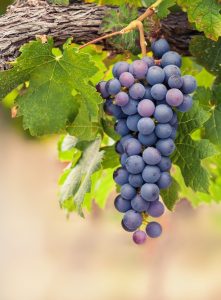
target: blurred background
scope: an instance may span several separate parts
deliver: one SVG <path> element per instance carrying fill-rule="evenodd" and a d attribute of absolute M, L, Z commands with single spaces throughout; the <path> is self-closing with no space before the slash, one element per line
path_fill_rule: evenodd
<path fill-rule="evenodd" d="M 57 194 L 58 189 L 57 182 L 64 165 L 58 161 L 56 150 L 57 137 L 41 140 L 31 139 L 24 135 L 15 121 L 9 121 L 10 111 L 2 107 L 0 113 L 0 178 L 0 300 L 7 300 L 114 300 L 118 299 L 131 300 L 220 300 L 221 285 L 221 205 L 202 205 L 193 210 L 188 202 L 183 200 L 178 204 L 174 213 L 167 212 L 161 219 L 164 231 L 162 237 L 156 240 L 149 240 L 145 245 L 140 247 L 132 243 L 130 234 L 123 231 L 120 224 L 120 217 L 113 207 L 113 194 L 109 199 L 104 212 L 95 206 L 91 215 L 83 219 L 74 214 L 67 220 L 64 212 L 59 208 Z"/>

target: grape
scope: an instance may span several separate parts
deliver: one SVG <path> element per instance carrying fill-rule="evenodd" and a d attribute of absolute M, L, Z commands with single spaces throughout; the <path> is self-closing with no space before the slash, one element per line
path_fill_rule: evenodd
<path fill-rule="evenodd" d="M 115 97 L 115 104 L 119 106 L 125 106 L 129 101 L 129 97 L 127 93 L 123 92 L 119 92 Z"/>
<path fill-rule="evenodd" d="M 135 78 L 138 79 L 145 79 L 145 76 L 148 70 L 148 66 L 146 62 L 142 60 L 136 60 L 130 65 L 129 70 L 129 72 L 134 75 Z"/>
<path fill-rule="evenodd" d="M 184 99 L 183 94 L 179 89 L 173 88 L 169 90 L 168 91 L 166 95 L 166 101 L 169 105 L 177 107 L 175 106 L 177 106 L 181 105 Z"/>
<path fill-rule="evenodd" d="M 181 74 L 181 72 L 179 68 L 175 65 L 166 65 L 168 66 L 164 67 L 165 77 L 166 81 L 168 81 L 170 77 L 174 76 L 172 75 L 180 76 Z"/>
<path fill-rule="evenodd" d="M 183 78 L 179 75 L 171 75 L 173 76 L 169 77 L 168 82 L 169 87 L 171 88 L 175 88 L 180 89 L 182 87 L 183 83 Z"/>
<path fill-rule="evenodd" d="M 147 211 L 147 210 L 149 207 L 149 203 L 145 200 L 139 195 L 137 195 L 132 199 L 131 204 L 131 205 L 134 211 L 138 212 L 142 212 Z"/>
<path fill-rule="evenodd" d="M 161 160 L 161 155 L 159 150 L 153 147 L 150 147 L 146 148 L 143 152 L 143 160 L 144 160 L 146 164 L 151 165 L 157 165 Z"/>
<path fill-rule="evenodd" d="M 153 99 L 153 98 L 151 94 L 151 86 L 147 86 L 145 89 L 144 99 L 154 100 Z"/>
<path fill-rule="evenodd" d="M 107 99 L 104 104 L 103 107 L 104 110 L 106 114 L 113 116 L 116 118 L 124 118 L 125 116 L 120 107 L 119 107 L 114 104 L 113 105 L 112 99 Z"/>
<path fill-rule="evenodd" d="M 142 99 L 145 93 L 145 89 L 143 85 L 139 83 L 136 83 L 132 85 L 129 89 L 129 94 L 132 98 L 136 100 L 141 99 Z"/>
<path fill-rule="evenodd" d="M 169 187 L 172 182 L 172 180 L 170 174 L 167 172 L 162 172 L 158 181 L 157 182 L 158 187 L 161 189 L 165 189 Z"/>
<path fill-rule="evenodd" d="M 164 79 L 165 79 L 165 75 L 164 70 L 163 70 L 158 66 L 153 66 L 151 67 L 150 67 L 147 73 L 147 74 L 146 78 L 149 84 L 152 85 L 159 83 L 163 83 Z"/>
<path fill-rule="evenodd" d="M 144 244 L 146 240 L 147 237 L 145 232 L 140 230 L 138 230 L 134 232 L 133 235 L 133 239 L 134 243 L 138 244 L 141 245 L 139 244 Z"/>
<path fill-rule="evenodd" d="M 163 55 L 165 53 L 169 51 L 170 51 L 170 47 L 168 43 L 165 39 L 162 38 L 152 43 L 151 48 L 154 54 L 157 58 L 161 58 Z"/>
<path fill-rule="evenodd" d="M 183 100 L 182 104 L 177 107 L 178 110 L 182 112 L 186 112 L 190 110 L 193 104 L 193 100 L 191 96 L 187 95 L 185 95 L 183 96 Z"/>
<path fill-rule="evenodd" d="M 163 216 L 164 210 L 165 212 L 164 205 L 158 200 L 155 201 L 150 203 L 149 207 L 147 211 L 148 215 L 152 216 L 150 217 L 154 217 L 156 218 L 161 216 L 162 214 Z"/>
<path fill-rule="evenodd" d="M 169 51 L 165 53 L 162 57 L 161 61 L 161 65 L 164 67 L 168 65 L 175 65 L 179 67 L 181 67 L 181 57 L 177 52 L 171 51 Z"/>
<path fill-rule="evenodd" d="M 153 102 L 152 101 L 147 99 L 142 99 L 144 100 L 140 101 L 137 107 L 137 110 L 139 114 L 143 117 L 148 117 L 152 116 L 155 110 L 155 106 Z"/>
<path fill-rule="evenodd" d="M 123 221 L 122 219 L 121 224 L 123 229 L 128 232 L 132 232 L 135 230 L 132 230 L 126 227 L 126 226 Z"/>
<path fill-rule="evenodd" d="M 129 99 L 129 100 L 128 104 L 127 104 L 121 108 L 124 114 L 125 113 L 127 115 L 132 115 L 137 113 L 137 105 L 138 105 L 137 101 L 133 100 L 134 99 Z"/>
<path fill-rule="evenodd" d="M 190 75 L 186 75 L 182 77 L 183 79 L 183 81 L 182 90 L 184 94 L 189 94 L 193 92 L 194 92 L 197 87 L 196 81 L 194 77 Z"/>
<path fill-rule="evenodd" d="M 171 161 L 169 157 L 166 157 L 162 156 L 161 160 L 158 165 L 158 166 L 162 172 L 165 171 L 169 171 L 172 165 Z"/>
<path fill-rule="evenodd" d="M 122 86 L 126 87 L 127 88 L 128 88 L 133 85 L 135 81 L 134 77 L 131 73 L 127 72 L 125 72 L 121 74 L 119 78 L 119 80 Z"/>
<path fill-rule="evenodd" d="M 156 147 L 160 152 L 163 156 L 168 156 L 172 154 L 175 149 L 175 145 L 172 139 L 170 138 L 167 139 L 159 140 L 158 141 L 156 144 Z"/>
<path fill-rule="evenodd" d="M 151 146 L 155 144 L 157 140 L 157 137 L 155 133 L 154 132 L 149 135 L 144 135 L 140 133 L 138 134 L 138 138 L 142 145 L 147 146 Z"/>
<path fill-rule="evenodd" d="M 128 174 L 127 170 L 126 170 L 123 168 L 119 168 L 115 170 L 113 174 L 113 177 L 116 183 L 120 185 L 124 185 L 124 184 L 128 183 L 128 178 L 129 174 Z"/>
<path fill-rule="evenodd" d="M 141 187 L 143 183 L 143 179 L 141 175 L 139 174 L 136 175 L 130 174 L 128 180 L 130 185 L 136 188 Z"/>
<path fill-rule="evenodd" d="M 174 126 L 178 121 L 176 112 L 173 112 L 173 116 L 169 123 L 170 123 L 170 125 Z"/>
<path fill-rule="evenodd" d="M 123 220 L 123 224 L 130 230 L 134 231 L 138 228 L 139 228 L 142 223 L 142 218 L 141 214 L 136 212 L 132 210 L 128 210 L 124 215 Z"/>
<path fill-rule="evenodd" d="M 138 122 L 137 127 L 139 132 L 144 135 L 148 135 L 152 133 L 154 131 L 155 125 L 154 121 L 150 118 L 149 117 L 145 118 L 141 118 Z"/>
<path fill-rule="evenodd" d="M 126 153 L 124 153 L 121 155 L 120 162 L 123 167 L 127 166 L 126 165 L 126 161 L 128 157 Z"/>
<path fill-rule="evenodd" d="M 161 123 L 167 123 L 171 120 L 173 116 L 173 112 L 171 108 L 167 105 L 163 104 L 161 104 L 157 106 L 154 113 L 154 116 L 157 121 Z"/>
<path fill-rule="evenodd" d="M 144 61 L 145 61 L 149 68 L 150 67 L 155 65 L 154 58 L 152 57 L 146 56 L 141 59 Z"/>
<path fill-rule="evenodd" d="M 175 140 L 177 132 L 177 131 L 174 126 L 172 129 L 172 132 L 170 136 L 171 139 Z"/>
<path fill-rule="evenodd" d="M 109 94 L 106 89 L 106 82 L 104 81 L 100 81 L 96 86 L 97 91 L 101 94 L 102 98 L 103 98 L 105 99 L 109 97 Z"/>
<path fill-rule="evenodd" d="M 116 209 L 120 212 L 124 213 L 131 209 L 131 202 L 122 198 L 121 196 L 117 196 L 115 199 L 114 204 Z"/>
<path fill-rule="evenodd" d="M 138 174 L 142 172 L 144 168 L 145 164 L 141 156 L 135 155 L 128 157 L 128 159 L 126 161 L 126 169 L 127 169 L 129 173 L 134 174 Z"/>
<path fill-rule="evenodd" d="M 117 141 L 115 145 L 115 151 L 119 154 L 123 154 L 124 152 L 124 150 L 121 142 L 119 141 Z"/>
<path fill-rule="evenodd" d="M 126 121 L 125 119 L 119 119 L 117 123 L 115 125 L 115 130 L 119 135 L 123 136 L 127 135 L 130 131 L 127 126 Z"/>
<path fill-rule="evenodd" d="M 131 138 L 127 140 L 125 144 L 125 151 L 128 156 L 136 155 L 141 153 L 142 149 L 142 145 L 141 144 L 138 140 L 134 138 Z"/>
<path fill-rule="evenodd" d="M 169 123 L 164 123 L 166 124 L 157 124 L 156 129 L 155 127 L 155 132 L 158 138 L 163 139 L 170 137 L 173 128 L 172 127 Z"/>
<path fill-rule="evenodd" d="M 150 183 L 154 183 L 158 181 L 161 175 L 161 173 L 159 167 L 155 166 L 146 166 L 143 171 L 142 174 L 142 176 L 145 182 Z"/>
<path fill-rule="evenodd" d="M 110 95 L 115 95 L 120 92 L 121 88 L 121 85 L 118 79 L 112 79 L 108 81 L 106 85 L 107 90 Z"/>
<path fill-rule="evenodd" d="M 127 72 L 129 69 L 129 64 L 125 62 L 119 62 L 115 64 L 113 68 L 112 72 L 114 76 L 114 77 L 119 78 L 120 76 L 123 72 Z"/>
<path fill-rule="evenodd" d="M 132 131 L 136 132 L 138 131 L 137 124 L 138 126 L 138 122 L 141 118 L 139 114 L 135 114 L 135 115 L 128 116 L 127 119 L 126 124 L 127 122 L 127 127 Z"/>
<path fill-rule="evenodd" d="M 135 188 L 133 188 L 130 184 L 126 183 L 127 184 L 122 185 L 121 190 L 121 196 L 126 200 L 130 200 L 134 198 L 136 194 L 136 192 Z"/>
<path fill-rule="evenodd" d="M 154 99 L 160 101 L 158 100 L 163 100 L 165 97 L 167 92 L 167 88 L 163 84 L 159 83 L 160 84 L 156 84 L 152 86 L 151 90 L 151 94 Z"/>
<path fill-rule="evenodd" d="M 120 140 L 120 141 L 122 145 L 124 150 L 125 150 L 125 147 L 127 140 L 133 137 L 131 134 L 127 134 L 127 135 L 122 137 Z"/>
<path fill-rule="evenodd" d="M 146 228 L 146 232 L 148 236 L 152 238 L 156 238 L 160 236 L 162 232 L 162 228 L 160 224 L 156 222 L 152 222 L 148 223 L 148 224 Z"/>
<path fill-rule="evenodd" d="M 157 185 L 152 183 L 146 183 L 141 187 L 141 191 L 140 191 L 142 198 L 146 199 L 145 200 L 150 202 L 153 201 L 157 200 L 159 196 L 159 189 Z"/>

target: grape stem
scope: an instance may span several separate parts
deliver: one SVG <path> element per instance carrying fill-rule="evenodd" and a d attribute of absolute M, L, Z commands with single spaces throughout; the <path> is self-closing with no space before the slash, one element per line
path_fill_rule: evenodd
<path fill-rule="evenodd" d="M 135 20 L 130 23 L 129 25 L 122 29 L 122 30 L 110 33 L 103 36 L 95 39 L 79 47 L 79 49 L 85 48 L 87 46 L 91 44 L 95 44 L 95 43 L 108 38 L 118 35 L 122 35 L 130 32 L 136 29 L 140 30 L 139 31 L 140 39 L 140 45 L 143 57 L 146 56 L 146 51 L 147 53 L 146 47 L 146 43 L 144 33 L 143 21 L 151 16 L 156 12 L 156 8 L 160 5 L 163 0 L 158 0 L 150 6 L 146 11 Z"/>

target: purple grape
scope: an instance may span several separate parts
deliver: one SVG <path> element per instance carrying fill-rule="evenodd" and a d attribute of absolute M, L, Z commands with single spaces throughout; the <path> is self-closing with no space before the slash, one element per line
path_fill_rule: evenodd
<path fill-rule="evenodd" d="M 155 132 L 158 138 L 163 139 L 170 137 L 173 128 L 172 127 L 169 123 L 164 123 L 166 124 L 157 124 L 156 129 L 155 127 Z"/>
<path fill-rule="evenodd" d="M 145 93 L 145 89 L 143 85 L 139 83 L 136 83 L 132 85 L 129 89 L 129 94 L 132 98 L 136 100 L 141 99 L 142 99 Z"/>
<path fill-rule="evenodd" d="M 109 97 L 109 94 L 106 89 L 106 81 L 100 81 L 96 86 L 97 91 L 101 94 L 102 98 L 106 99 L 107 98 Z"/>
<path fill-rule="evenodd" d="M 148 224 L 146 228 L 146 232 L 148 236 L 152 238 L 156 238 L 160 236 L 162 232 L 162 228 L 160 224 L 156 222 L 152 222 L 148 223 Z"/>
<path fill-rule="evenodd" d="M 171 75 L 173 76 L 169 77 L 168 82 L 169 87 L 171 88 L 175 88 L 180 89 L 182 87 L 183 83 L 183 78 L 179 75 Z"/>
<path fill-rule="evenodd" d="M 155 144 L 157 140 L 157 137 L 155 133 L 154 132 L 149 135 L 144 135 L 140 133 L 138 134 L 138 138 L 142 145 L 147 146 L 151 146 Z"/>
<path fill-rule="evenodd" d="M 166 139 L 158 140 L 157 144 L 156 142 L 156 147 L 163 156 L 169 156 L 173 153 L 175 149 L 175 145 L 173 140 L 170 138 Z"/>
<path fill-rule="evenodd" d="M 158 181 L 157 180 L 157 184 L 159 188 L 160 189 L 165 189 L 167 188 L 171 185 L 172 181 L 170 174 L 167 172 L 162 172 L 160 177 Z"/>
<path fill-rule="evenodd" d="M 148 70 L 148 66 L 146 62 L 142 60 L 136 60 L 130 65 L 129 70 L 129 72 L 137 79 L 145 79 L 146 74 Z"/>
<path fill-rule="evenodd" d="M 147 73 L 147 74 L 146 78 L 148 82 L 150 85 L 154 85 L 158 83 L 163 83 L 163 82 L 165 78 L 165 74 L 163 69 L 158 66 L 153 66 L 151 67 L 150 67 Z"/>
<path fill-rule="evenodd" d="M 123 167 L 127 166 L 126 165 L 126 161 L 128 157 L 126 153 L 123 153 L 120 158 L 120 162 Z"/>
<path fill-rule="evenodd" d="M 166 65 L 168 66 L 164 67 L 165 77 L 166 81 L 168 81 L 171 76 L 175 75 L 180 76 L 181 74 L 181 72 L 179 68 L 175 65 Z"/>
<path fill-rule="evenodd" d="M 170 123 L 170 125 L 174 126 L 178 121 L 176 112 L 173 112 L 173 116 L 169 123 Z"/>
<path fill-rule="evenodd" d="M 127 115 L 132 115 L 137 113 L 137 105 L 138 105 L 137 101 L 133 100 L 134 99 L 129 99 L 129 100 L 128 104 L 127 104 L 121 108 L 124 114 L 125 113 Z"/>
<path fill-rule="evenodd" d="M 177 52 L 171 51 L 169 51 L 165 53 L 162 57 L 161 61 L 161 65 L 164 67 L 168 65 L 175 65 L 179 67 L 181 67 L 181 57 Z"/>
<path fill-rule="evenodd" d="M 106 85 L 106 88 L 109 94 L 111 95 L 115 95 L 120 92 L 121 88 L 121 85 L 118 79 L 112 79 L 108 81 Z"/>
<path fill-rule="evenodd" d="M 124 215 L 123 219 L 123 223 L 127 229 L 134 231 L 141 226 L 142 222 L 142 218 L 141 214 L 136 212 L 132 210 L 128 210 Z"/>
<path fill-rule="evenodd" d="M 173 112 L 171 108 L 167 105 L 163 104 L 159 104 L 161 105 L 156 106 L 155 113 L 154 111 L 154 116 L 157 121 L 161 123 L 167 123 L 171 120 L 173 116 Z"/>
<path fill-rule="evenodd" d="M 130 185 L 134 187 L 135 188 L 141 187 L 143 183 L 143 179 L 141 175 L 140 174 L 134 175 L 135 174 L 130 174 L 128 180 Z"/>
<path fill-rule="evenodd" d="M 128 181 L 129 173 L 123 168 L 119 168 L 115 170 L 113 174 L 114 181 L 119 185 L 123 185 L 127 183 L 128 183 Z"/>
<path fill-rule="evenodd" d="M 127 126 L 126 121 L 125 119 L 119 119 L 115 125 L 115 130 L 119 135 L 123 136 L 127 135 L 130 131 Z"/>
<path fill-rule="evenodd" d="M 148 215 L 150 215 L 152 217 L 157 218 L 163 215 L 163 214 L 165 210 L 164 205 L 158 200 L 155 201 L 150 203 L 149 208 L 147 210 Z"/>
<path fill-rule="evenodd" d="M 129 69 L 129 64 L 125 62 L 117 62 L 114 66 L 112 72 L 114 76 L 114 77 L 119 78 L 120 76 L 123 72 L 127 72 Z"/>
<path fill-rule="evenodd" d="M 157 165 L 161 160 L 161 154 L 159 150 L 153 147 L 150 147 L 146 148 L 143 152 L 143 159 L 146 164 L 151 165 Z"/>
<path fill-rule="evenodd" d="M 127 93 L 123 92 L 119 92 L 115 97 L 115 104 L 122 107 L 122 106 L 126 106 L 124 105 L 128 104 L 129 100 L 129 97 Z"/>
<path fill-rule="evenodd" d="M 152 86 L 151 90 L 151 94 L 154 99 L 159 101 L 164 99 L 166 95 L 167 91 L 167 89 L 164 84 L 158 83 L 160 84 L 156 84 Z"/>
<path fill-rule="evenodd" d="M 120 107 L 115 105 L 114 103 L 113 105 L 112 99 L 107 99 L 104 104 L 103 107 L 104 110 L 106 114 L 113 116 L 118 119 L 120 118 L 124 118 L 125 116 Z"/>
<path fill-rule="evenodd" d="M 143 62 L 144 60 L 148 66 L 149 67 L 151 67 L 155 65 L 155 62 L 153 57 L 146 56 L 142 58 Z"/>
<path fill-rule="evenodd" d="M 148 183 L 154 183 L 158 181 L 161 175 L 161 171 L 160 171 L 159 167 L 155 166 L 146 166 L 143 171 L 142 174 L 142 176 L 145 182 Z"/>
<path fill-rule="evenodd" d="M 115 199 L 114 203 L 115 207 L 119 212 L 124 213 L 131 209 L 131 202 L 122 198 L 122 197 L 118 195 Z"/>
<path fill-rule="evenodd" d="M 184 99 L 183 94 L 179 89 L 173 88 L 169 90 L 168 91 L 166 95 L 166 101 L 170 106 L 174 106 L 176 107 L 182 104 L 182 103 Z"/>
<path fill-rule="evenodd" d="M 134 211 L 138 212 L 142 212 L 147 211 L 147 210 L 149 207 L 149 203 L 145 200 L 139 195 L 137 194 L 131 201 L 131 205 Z"/>
<path fill-rule="evenodd" d="M 136 193 L 136 189 L 131 186 L 131 185 L 127 183 L 121 186 L 121 196 L 126 200 L 131 200 L 135 197 Z"/>
<path fill-rule="evenodd" d="M 171 161 L 169 157 L 166 157 L 162 156 L 161 160 L 158 165 L 158 166 L 162 172 L 164 171 L 168 171 L 170 170 L 172 165 Z"/>
<path fill-rule="evenodd" d="M 127 127 L 132 131 L 137 132 L 138 130 L 137 126 L 138 122 L 141 118 L 142 117 L 138 114 L 133 115 L 129 116 L 127 118 Z"/>
<path fill-rule="evenodd" d="M 124 152 L 124 150 L 121 142 L 119 141 L 117 141 L 115 145 L 115 151 L 119 154 L 123 154 Z"/>
<path fill-rule="evenodd" d="M 140 142 L 136 139 L 135 138 L 132 138 L 128 139 L 125 143 L 125 153 L 129 156 L 136 155 L 140 154 L 142 150 L 142 146 Z"/>
<path fill-rule="evenodd" d="M 178 110 L 182 112 L 186 112 L 190 110 L 193 104 L 193 100 L 191 96 L 187 95 L 183 95 L 183 100 L 182 104 L 177 107 Z"/>
<path fill-rule="evenodd" d="M 184 94 L 190 94 L 196 90 L 197 86 L 196 81 L 194 77 L 190 75 L 186 75 L 182 77 L 183 79 L 183 81 L 182 90 Z"/>
<path fill-rule="evenodd" d="M 119 78 L 119 80 L 122 86 L 126 87 L 127 88 L 131 87 L 134 83 L 135 81 L 134 77 L 131 73 L 127 72 L 125 72 L 121 74 Z"/>
<path fill-rule="evenodd" d="M 151 94 L 151 86 L 147 86 L 145 89 L 144 99 L 154 100 L 153 99 L 153 98 Z"/>
<path fill-rule="evenodd" d="M 170 51 L 170 47 L 167 41 L 165 41 L 167 40 L 162 38 L 158 40 L 157 40 L 151 44 L 151 48 L 154 54 L 157 58 L 161 58 L 166 52 Z"/>
<path fill-rule="evenodd" d="M 145 166 L 145 164 L 141 156 L 135 155 L 128 157 L 128 159 L 126 161 L 126 169 L 127 169 L 129 173 L 134 174 L 138 174 L 142 172 Z"/>
<path fill-rule="evenodd" d="M 140 115 L 140 116 L 144 117 L 148 117 L 152 116 L 155 110 L 155 106 L 153 102 L 153 101 L 146 99 L 142 99 L 144 100 L 140 101 L 137 107 L 137 110 Z"/>
<path fill-rule="evenodd" d="M 129 134 L 125 136 L 123 136 L 120 140 L 120 141 L 122 145 L 125 152 L 125 146 L 128 139 L 132 138 L 134 137 L 130 134 Z"/>
<path fill-rule="evenodd" d="M 140 230 L 138 230 L 134 232 L 133 235 L 133 239 L 134 243 L 138 244 L 138 245 L 146 243 L 145 242 L 147 237 L 145 232 Z"/>
<path fill-rule="evenodd" d="M 151 202 L 157 200 L 159 197 L 159 189 L 157 185 L 155 184 L 150 183 L 146 183 L 141 187 L 141 191 L 140 191 L 142 198 L 146 200 L 147 201 Z"/>
<path fill-rule="evenodd" d="M 172 134 L 171 132 L 170 138 L 174 140 L 176 139 L 177 131 L 174 126 L 172 129 Z"/>
<path fill-rule="evenodd" d="M 122 219 L 121 224 L 122 228 L 126 231 L 128 232 L 132 232 L 135 230 L 132 230 L 126 227 L 126 226 L 123 221 Z"/>
<path fill-rule="evenodd" d="M 137 127 L 139 132 L 144 135 L 148 135 L 152 133 L 154 131 L 155 125 L 154 121 L 150 118 L 149 117 L 145 118 L 141 118 L 138 122 Z"/>

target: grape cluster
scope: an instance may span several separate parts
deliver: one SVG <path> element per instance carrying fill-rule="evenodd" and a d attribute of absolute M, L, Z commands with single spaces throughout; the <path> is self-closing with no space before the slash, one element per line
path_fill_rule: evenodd
<path fill-rule="evenodd" d="M 176 111 L 185 112 L 191 108 L 193 100 L 190 95 L 196 88 L 196 80 L 190 75 L 181 76 L 181 57 L 178 53 L 171 51 L 168 42 L 162 38 L 152 43 L 152 51 L 155 58 L 146 56 L 140 60 L 136 60 L 129 64 L 125 62 L 117 62 L 112 69 L 114 78 L 106 82 L 102 81 L 97 85 L 97 89 L 105 100 L 104 110 L 107 114 L 116 118 L 115 131 L 122 137 L 116 144 L 116 150 L 120 157 L 121 167 L 114 172 L 114 181 L 121 186 L 120 193 L 115 200 L 115 206 L 118 211 L 124 214 L 122 221 L 122 226 L 126 231 L 133 232 L 133 239 L 135 243 L 140 244 L 144 243 L 147 237 L 155 238 L 161 235 L 162 227 L 158 222 L 149 221 L 149 217 L 158 218 L 164 213 L 164 206 L 160 200 L 160 190 L 168 188 L 171 183 L 170 171 L 171 167 L 171 161 L 169 157 L 175 150 L 175 141 L 178 125 L 177 115 Z M 145 231 L 141 230 L 145 225 Z"/>

